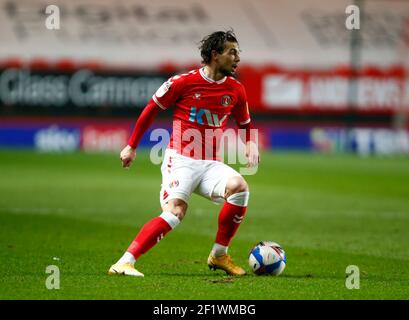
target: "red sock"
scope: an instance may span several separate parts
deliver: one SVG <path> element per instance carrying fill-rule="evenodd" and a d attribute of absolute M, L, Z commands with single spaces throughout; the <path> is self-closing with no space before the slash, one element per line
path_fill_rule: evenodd
<path fill-rule="evenodd" d="M 231 240 L 239 227 L 241 222 L 245 215 L 247 207 L 238 206 L 230 203 L 226 201 L 219 214 L 218 223 L 218 230 L 216 236 L 216 243 L 224 246 L 228 246 Z"/>
<path fill-rule="evenodd" d="M 145 224 L 135 238 L 127 250 L 129 252 L 137 259 L 142 254 L 147 252 L 167 234 L 172 229 L 168 222 L 165 221 L 162 217 L 158 216 Z"/>

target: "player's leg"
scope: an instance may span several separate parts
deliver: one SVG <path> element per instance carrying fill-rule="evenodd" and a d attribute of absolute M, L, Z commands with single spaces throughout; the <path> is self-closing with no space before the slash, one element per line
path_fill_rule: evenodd
<path fill-rule="evenodd" d="M 216 256 L 226 254 L 229 245 L 232 239 L 240 225 L 246 213 L 249 196 L 249 192 L 248 185 L 242 176 L 236 176 L 228 179 L 225 189 L 225 195 L 224 199 L 226 200 L 219 214 L 218 221 L 218 228 L 216 236 L 215 244 L 211 252 Z"/>
<path fill-rule="evenodd" d="M 218 217 L 218 228 L 214 245 L 209 256 L 208 261 L 209 267 L 215 269 L 219 268 L 224 270 L 231 275 L 245 275 L 245 270 L 235 264 L 227 253 L 230 243 L 241 223 L 246 213 L 249 196 L 248 186 L 245 180 L 240 176 L 229 177 L 226 183 L 225 192 L 225 201 Z"/>
<path fill-rule="evenodd" d="M 144 276 L 133 267 L 137 259 L 143 254 L 147 252 L 161 240 L 162 240 L 164 236 L 178 225 L 185 215 L 187 210 L 187 203 L 180 199 L 172 199 L 162 206 L 163 212 L 158 216 L 152 219 L 146 223 L 139 232 L 123 256 L 119 259 L 117 263 L 110 268 L 109 273 L 112 274 L 121 274 L 139 276 Z"/>
<path fill-rule="evenodd" d="M 186 214 L 187 207 L 187 203 L 180 199 L 171 199 L 162 207 L 163 211 L 159 216 L 151 220 L 144 225 L 129 247 L 127 252 L 131 253 L 134 258 L 133 263 L 143 254 L 147 252 L 165 236 L 166 234 L 177 226 Z"/>
<path fill-rule="evenodd" d="M 203 178 L 196 192 L 218 203 L 223 203 L 223 207 L 220 211 L 218 218 L 218 228 L 214 245 L 208 259 L 208 266 L 214 269 L 222 269 L 232 275 L 245 275 L 245 270 L 234 264 L 227 252 L 231 241 L 244 217 L 246 212 L 249 196 L 249 191 L 247 183 L 239 173 L 230 167 L 222 163 L 215 163 L 206 174 Z"/>
<path fill-rule="evenodd" d="M 141 255 L 147 252 L 169 232 L 177 226 L 186 214 L 188 200 L 193 190 L 197 184 L 194 173 L 190 167 L 184 163 L 185 159 L 177 156 L 166 153 L 162 166 L 162 187 L 160 193 L 160 201 L 163 212 L 158 216 L 145 223 L 123 256 L 109 269 L 109 274 L 122 274 L 138 276 L 144 276 L 134 269 L 134 264 Z"/>

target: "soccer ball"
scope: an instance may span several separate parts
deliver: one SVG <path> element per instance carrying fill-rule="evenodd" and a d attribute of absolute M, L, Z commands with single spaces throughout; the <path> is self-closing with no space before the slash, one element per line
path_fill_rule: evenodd
<path fill-rule="evenodd" d="M 270 241 L 262 241 L 251 249 L 248 260 L 250 267 L 255 274 L 260 275 L 272 275 L 276 276 L 280 275 L 283 271 L 286 265 L 286 256 L 285 252 L 282 247 L 278 244 L 274 242 Z"/>

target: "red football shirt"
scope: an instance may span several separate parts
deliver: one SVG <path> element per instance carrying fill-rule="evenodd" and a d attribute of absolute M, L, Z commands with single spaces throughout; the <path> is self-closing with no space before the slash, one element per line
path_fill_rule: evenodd
<path fill-rule="evenodd" d="M 205 76 L 204 68 L 190 71 L 190 72 L 172 77 L 161 86 L 152 97 L 153 101 L 163 110 L 174 106 L 173 121 L 173 131 L 168 148 L 175 149 L 178 153 L 195 159 L 220 160 L 218 153 L 220 140 L 226 126 L 229 115 L 232 114 L 239 126 L 247 124 L 251 121 L 248 108 L 246 93 L 243 85 L 232 77 L 227 76 L 217 82 Z M 227 143 L 237 143 L 237 141 L 230 141 Z"/>

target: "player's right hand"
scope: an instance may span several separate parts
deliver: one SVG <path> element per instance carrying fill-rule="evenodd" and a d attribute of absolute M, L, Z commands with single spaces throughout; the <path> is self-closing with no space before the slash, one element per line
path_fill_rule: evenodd
<path fill-rule="evenodd" d="M 135 158 L 136 154 L 136 149 L 131 147 L 132 146 L 127 145 L 121 152 L 120 155 L 120 159 L 122 163 L 122 167 L 125 168 L 129 168 Z"/>

